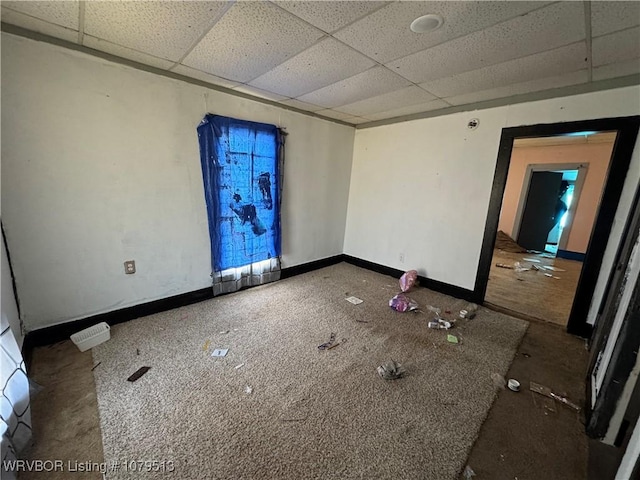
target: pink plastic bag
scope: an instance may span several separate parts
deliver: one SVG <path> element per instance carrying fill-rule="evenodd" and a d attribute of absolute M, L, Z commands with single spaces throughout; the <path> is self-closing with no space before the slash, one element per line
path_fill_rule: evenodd
<path fill-rule="evenodd" d="M 409 270 L 402 275 L 399 281 L 402 292 L 407 292 L 416 284 L 417 280 L 418 274 L 416 270 Z"/>
<path fill-rule="evenodd" d="M 394 296 L 389 302 L 389 306 L 396 311 L 401 312 L 405 312 L 415 310 L 418 308 L 418 304 L 412 299 L 402 293 L 401 293 Z"/>

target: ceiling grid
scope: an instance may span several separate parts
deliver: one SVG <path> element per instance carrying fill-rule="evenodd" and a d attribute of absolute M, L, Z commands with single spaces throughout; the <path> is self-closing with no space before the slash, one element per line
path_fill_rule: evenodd
<path fill-rule="evenodd" d="M 143 66 L 213 84 L 218 89 L 242 96 L 250 95 L 289 108 L 363 127 L 421 115 L 432 116 L 484 102 L 503 102 L 528 96 L 545 96 L 568 89 L 579 91 L 640 83 L 640 2 L 601 1 L 595 2 L 481 1 L 280 1 L 123 1 L 66 0 L 60 1 L 1 1 L 3 29 L 9 32 L 13 26 L 117 57 Z M 409 26 L 413 20 L 428 13 L 442 16 L 442 25 L 432 31 L 414 33 Z"/>

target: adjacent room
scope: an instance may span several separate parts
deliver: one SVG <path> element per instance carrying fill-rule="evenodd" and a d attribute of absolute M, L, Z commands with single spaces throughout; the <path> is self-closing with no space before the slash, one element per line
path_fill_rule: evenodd
<path fill-rule="evenodd" d="M 521 478 L 630 479 L 639 474 L 640 302 L 640 2 L 197 1 L 60 1 L 1 1 L 2 259 L 1 385 L 2 478 L 33 479 L 422 479 Z"/>
<path fill-rule="evenodd" d="M 574 300 L 577 287 L 605 185 L 617 132 L 577 132 L 559 136 L 515 139 L 511 156 L 492 261 L 491 270 L 485 300 L 495 306 L 566 327 Z M 589 300 L 578 297 L 577 302 Z"/>

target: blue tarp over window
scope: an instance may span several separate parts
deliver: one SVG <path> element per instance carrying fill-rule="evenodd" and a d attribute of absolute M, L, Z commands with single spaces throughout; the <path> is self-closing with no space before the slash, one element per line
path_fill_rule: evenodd
<path fill-rule="evenodd" d="M 206 115 L 197 129 L 198 133 L 212 252 L 212 268 L 217 272 L 230 268 L 242 266 L 280 256 L 280 217 L 278 156 L 279 132 L 277 126 L 246 121 L 215 115 Z"/>

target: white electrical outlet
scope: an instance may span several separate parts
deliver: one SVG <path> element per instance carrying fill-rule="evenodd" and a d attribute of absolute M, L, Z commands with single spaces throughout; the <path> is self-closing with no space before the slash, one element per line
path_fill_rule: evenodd
<path fill-rule="evenodd" d="M 135 274 L 136 270 L 135 263 L 134 259 L 129 261 L 125 261 L 124 264 L 125 270 L 125 274 Z"/>

